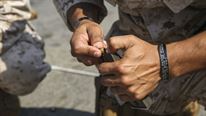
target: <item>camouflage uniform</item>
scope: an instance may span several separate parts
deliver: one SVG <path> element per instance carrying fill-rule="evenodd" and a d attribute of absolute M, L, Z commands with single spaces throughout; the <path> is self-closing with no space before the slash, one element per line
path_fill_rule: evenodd
<path fill-rule="evenodd" d="M 6 114 L 7 110 L 11 110 L 18 104 L 18 100 L 12 95 L 24 95 L 29 93 L 33 91 L 50 70 L 50 66 L 43 61 L 45 56 L 43 48 L 44 47 L 44 43 L 39 35 L 35 31 L 31 24 L 27 21 L 37 17 L 35 12 L 31 8 L 29 0 L 0 0 L 0 99 L 1 104 L 0 109 L 0 115 L 3 116 L 10 116 L 10 114 Z M 13 100 L 16 105 L 11 104 Z M 2 110 L 5 114 L 1 114 Z M 10 99 L 11 100 L 7 100 L 7 98 Z"/>
<path fill-rule="evenodd" d="M 118 5 L 120 19 L 114 23 L 107 37 L 108 38 L 112 36 L 121 35 L 133 34 L 142 39 L 153 44 L 165 43 L 169 43 L 182 40 L 192 36 L 202 31 L 206 30 L 206 0 L 106 0 L 113 5 Z M 172 79 L 169 81 L 161 81 L 158 87 L 149 95 L 152 99 L 153 104 L 149 109 L 150 113 L 165 115 L 163 114 L 171 114 L 175 113 L 180 112 L 192 101 L 199 100 L 197 101 L 206 107 L 206 86 L 205 88 L 206 80 L 206 71 L 204 70 L 199 71 L 193 72 L 185 75 L 178 78 Z M 75 5 L 79 3 L 90 3 L 99 7 L 99 23 L 107 13 L 104 5 L 102 0 L 53 0 L 59 12 L 70 29 L 72 29 L 70 24 L 69 24 L 67 16 L 70 12 L 70 8 Z M 117 116 L 123 116 L 125 106 L 128 112 L 135 112 L 135 110 L 132 110 L 125 105 L 121 107 L 113 107 L 113 110 L 120 111 Z M 126 115 L 133 116 L 130 114 L 124 114 Z M 133 113 L 134 115 L 138 115 L 137 113 Z M 105 115 L 103 114 L 97 114 L 100 115 Z M 112 115 L 115 116 L 116 114 Z"/>

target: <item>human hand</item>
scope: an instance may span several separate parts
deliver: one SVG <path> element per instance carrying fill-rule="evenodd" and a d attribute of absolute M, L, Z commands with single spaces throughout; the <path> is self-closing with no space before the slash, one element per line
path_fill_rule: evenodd
<path fill-rule="evenodd" d="M 160 68 L 159 57 L 158 53 L 157 46 L 146 42 L 132 35 L 128 35 L 124 36 L 119 36 L 113 37 L 109 40 L 108 45 L 110 52 L 115 53 L 118 49 L 122 49 L 124 52 L 122 59 L 112 62 L 108 62 L 98 65 L 98 68 L 101 74 L 107 74 L 111 73 L 116 75 L 114 76 L 104 76 L 101 78 L 101 82 L 104 86 L 111 87 L 112 92 L 120 97 L 121 100 L 126 101 L 142 100 L 144 98 L 156 88 L 161 78 L 160 77 Z"/>
<path fill-rule="evenodd" d="M 96 23 L 92 21 L 85 19 L 86 20 L 82 20 L 79 25 L 75 30 L 72 37 L 70 42 L 71 46 L 71 52 L 73 56 L 77 58 L 78 61 L 83 63 L 88 66 L 99 63 L 99 58 L 101 55 L 101 50 L 99 49 L 106 48 L 106 44 L 104 44 L 103 39 L 103 33 L 102 29 L 99 24 Z"/>

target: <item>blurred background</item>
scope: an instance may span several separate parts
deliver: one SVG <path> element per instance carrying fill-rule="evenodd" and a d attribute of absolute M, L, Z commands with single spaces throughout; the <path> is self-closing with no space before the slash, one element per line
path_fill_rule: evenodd
<path fill-rule="evenodd" d="M 21 116 L 93 116 L 94 110 L 95 95 L 94 82 L 94 76 L 89 76 L 76 74 L 54 69 L 48 75 L 38 87 L 32 94 L 26 96 L 20 97 L 22 108 L 23 108 Z M 67 28 L 63 21 L 57 12 L 51 0 L 31 0 L 32 5 L 34 9 L 38 12 L 38 19 L 32 22 L 35 27 L 37 31 L 45 41 L 46 61 L 52 65 L 57 66 L 64 69 L 73 69 L 95 73 L 97 73 L 96 67 L 87 67 L 82 64 L 78 63 L 75 58 L 72 57 L 70 53 L 70 47 L 69 40 L 70 42 L 71 33 Z M 110 5 L 106 4 L 109 11 L 108 16 L 102 24 L 105 33 L 110 29 L 111 23 L 117 19 L 117 9 Z"/>

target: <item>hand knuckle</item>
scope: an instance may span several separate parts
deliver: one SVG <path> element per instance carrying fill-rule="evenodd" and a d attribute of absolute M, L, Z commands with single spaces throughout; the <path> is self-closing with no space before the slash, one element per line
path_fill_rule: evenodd
<path fill-rule="evenodd" d="M 103 36 L 99 33 L 94 33 L 96 34 L 92 34 L 92 39 L 91 40 L 93 43 L 102 42 L 102 40 Z"/>
<path fill-rule="evenodd" d="M 136 94 L 135 97 L 136 100 L 141 100 L 142 98 L 143 97 L 138 94 Z"/>
<path fill-rule="evenodd" d="M 133 95 L 135 94 L 135 90 L 131 88 L 128 88 L 127 91 Z"/>
<path fill-rule="evenodd" d="M 122 73 L 123 73 L 125 69 L 124 70 L 124 65 L 123 64 L 119 64 L 117 67 L 117 72 Z"/>
<path fill-rule="evenodd" d="M 108 42 L 111 46 L 115 46 L 116 42 L 116 41 L 115 37 L 111 37 L 108 41 Z"/>
<path fill-rule="evenodd" d="M 136 36 L 132 35 L 128 35 L 128 39 L 129 41 L 133 41 L 136 40 Z"/>
<path fill-rule="evenodd" d="M 97 24 L 93 24 L 93 26 L 92 27 L 97 30 L 100 31 L 101 29 L 101 27 Z"/>
<path fill-rule="evenodd" d="M 136 37 L 133 35 L 128 35 L 128 38 L 133 39 Z"/>
<path fill-rule="evenodd" d="M 101 30 L 101 27 L 97 24 L 95 23 L 93 23 L 87 28 L 91 30 L 96 30 L 97 31 Z"/>
<path fill-rule="evenodd" d="M 71 51 L 75 52 L 73 53 L 77 55 L 81 53 L 81 46 L 77 45 L 76 44 L 73 48 L 73 50 Z"/>
<path fill-rule="evenodd" d="M 131 82 L 130 81 L 129 77 L 125 76 L 122 76 L 121 79 L 121 83 L 125 85 L 127 85 Z"/>

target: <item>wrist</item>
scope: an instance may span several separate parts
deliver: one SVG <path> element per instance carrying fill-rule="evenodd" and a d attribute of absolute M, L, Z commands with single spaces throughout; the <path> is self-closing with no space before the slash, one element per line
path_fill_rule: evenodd
<path fill-rule="evenodd" d="M 168 63 L 169 63 L 169 74 L 171 78 L 179 76 L 181 71 L 180 72 L 180 67 L 178 67 L 182 64 L 180 64 L 181 62 L 177 61 L 181 59 L 177 57 L 180 57 L 181 54 L 180 51 L 176 52 L 177 50 L 175 49 L 178 49 L 178 45 L 177 47 L 176 43 L 171 43 L 173 44 L 168 44 L 167 47 Z"/>
<path fill-rule="evenodd" d="M 91 23 L 95 23 L 93 19 L 89 17 L 85 16 L 83 17 L 81 17 L 76 21 L 72 23 L 72 26 L 74 30 L 76 29 L 81 25 Z"/>
<path fill-rule="evenodd" d="M 73 30 L 77 28 L 82 20 L 81 19 L 85 17 L 89 17 L 86 19 L 94 22 L 97 22 L 97 11 L 99 11 L 94 9 L 97 9 L 96 6 L 89 4 L 84 3 L 86 4 L 84 4 L 80 4 L 76 5 L 73 9 L 72 7 L 72 11 L 71 15 L 68 15 L 68 19 L 71 26 L 72 26 Z"/>
<path fill-rule="evenodd" d="M 79 19 L 83 17 L 85 17 L 87 16 L 83 14 L 83 9 L 78 7 L 77 7 L 74 12 L 72 16 L 69 17 L 69 21 L 71 26 L 73 29 L 74 31 L 79 25 Z"/>
<path fill-rule="evenodd" d="M 192 48 L 193 44 L 194 44 L 193 42 L 189 42 L 190 41 L 189 39 L 185 40 L 169 44 L 168 45 L 168 56 L 170 68 L 170 73 L 171 77 L 178 77 L 182 75 L 193 71 L 199 68 L 195 65 L 197 64 L 193 62 L 198 60 L 194 59 L 194 57 L 195 57 L 193 52 L 194 48 Z"/>
<path fill-rule="evenodd" d="M 173 43 L 167 44 L 167 51 L 169 67 L 170 77 L 178 77 L 185 74 L 195 71 L 199 70 L 204 69 L 206 68 L 206 59 L 205 61 L 206 56 L 205 52 L 206 46 L 206 41 L 205 36 L 206 38 L 206 32 L 203 32 L 201 33 L 189 38 L 182 41 L 175 42 Z"/>

